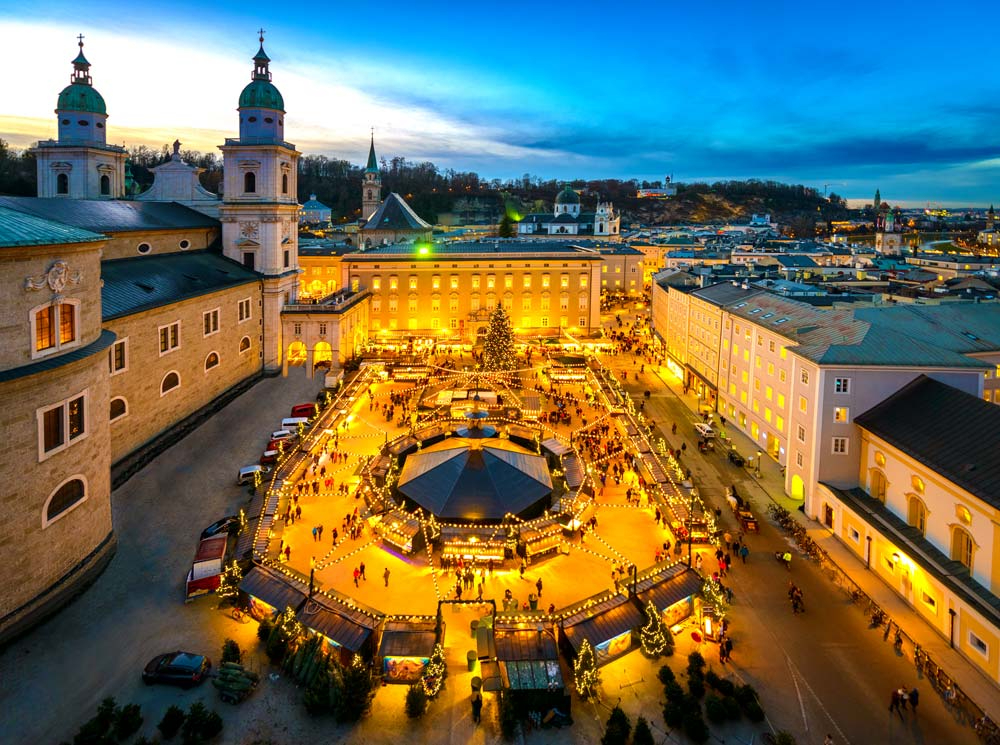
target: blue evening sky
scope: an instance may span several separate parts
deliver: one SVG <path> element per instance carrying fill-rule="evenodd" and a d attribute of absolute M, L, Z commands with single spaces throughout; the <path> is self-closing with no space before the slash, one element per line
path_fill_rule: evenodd
<path fill-rule="evenodd" d="M 1000 27 L 1000 3 L 959 1 L 955 3 L 689 2 L 604 3 L 414 2 L 47 2 L 25 3 L 0 0 L 0 32 L 5 40 L 8 79 L 13 69 L 11 50 L 30 64 L 16 65 L 21 86 L 0 113 L 0 136 L 16 143 L 54 133 L 53 101 L 69 74 L 76 33 L 85 33 L 95 84 L 109 104 L 109 136 L 118 142 L 158 144 L 180 136 L 186 145 L 206 151 L 235 129 L 235 101 L 249 74 L 257 27 L 263 25 L 275 83 L 283 92 L 288 113 L 286 136 L 303 150 L 362 162 L 369 127 L 375 127 L 378 152 L 503 178 L 525 174 L 560 178 L 659 178 L 671 173 L 679 181 L 748 177 L 808 183 L 852 198 L 869 199 L 876 186 L 893 203 L 1000 204 L 1000 55 L 996 55 L 995 30 Z"/>

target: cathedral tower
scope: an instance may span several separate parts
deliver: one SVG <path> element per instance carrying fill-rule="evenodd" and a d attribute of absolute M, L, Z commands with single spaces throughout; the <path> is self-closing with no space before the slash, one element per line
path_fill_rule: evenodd
<path fill-rule="evenodd" d="M 895 213 L 887 204 L 884 210 L 879 204 L 876 210 L 875 233 L 875 247 L 876 253 L 887 256 L 898 256 L 902 254 L 902 236 L 897 231 L 895 223 Z M 875 198 L 879 198 L 878 190 Z"/>
<path fill-rule="evenodd" d="M 285 112 L 281 94 L 271 81 L 268 58 L 263 48 L 263 30 L 260 31 L 260 49 L 253 58 L 254 66 L 251 81 L 243 90 L 239 98 L 240 138 L 228 138 L 222 147 L 224 168 L 224 197 L 219 212 L 223 230 L 223 250 L 225 255 L 264 275 L 261 344 L 264 368 L 269 372 L 280 371 L 282 359 L 281 310 L 284 305 L 295 301 L 298 280 L 297 221 L 299 206 L 297 200 L 297 162 L 300 155 L 293 144 L 284 141 L 283 123 Z"/>
<path fill-rule="evenodd" d="M 40 141 L 32 151 L 36 157 L 38 197 L 61 197 L 79 199 L 110 199 L 123 197 L 125 190 L 125 165 L 126 153 L 123 147 L 107 144 L 106 137 L 107 109 L 103 97 L 93 86 L 89 71 L 90 65 L 83 52 L 83 35 L 78 37 L 79 53 L 72 63 L 74 68 L 70 83 L 59 95 L 56 108 L 58 139 Z"/>
<path fill-rule="evenodd" d="M 366 167 L 363 178 L 362 191 L 362 222 L 366 222 L 381 204 L 381 179 L 374 147 L 373 133 Z"/>

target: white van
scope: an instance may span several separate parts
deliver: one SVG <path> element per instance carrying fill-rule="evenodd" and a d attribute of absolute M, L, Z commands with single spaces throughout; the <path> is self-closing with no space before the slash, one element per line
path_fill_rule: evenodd
<path fill-rule="evenodd" d="M 710 425 L 699 422 L 694 424 L 694 428 L 697 435 L 702 438 L 711 439 L 715 437 L 716 433 Z"/>
<path fill-rule="evenodd" d="M 248 466 L 239 469 L 238 474 L 237 485 L 244 485 L 254 483 L 256 473 L 260 473 L 262 478 L 272 470 L 269 467 L 257 464 Z"/>
<path fill-rule="evenodd" d="M 299 424 L 308 425 L 310 419 L 303 417 L 292 417 L 283 419 L 281 420 L 281 429 L 297 432 Z"/>

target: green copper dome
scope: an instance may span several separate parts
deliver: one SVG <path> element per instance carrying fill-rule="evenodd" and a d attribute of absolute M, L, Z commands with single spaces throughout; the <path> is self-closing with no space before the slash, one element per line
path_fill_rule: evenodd
<path fill-rule="evenodd" d="M 555 203 L 558 204 L 579 204 L 581 200 L 579 195 L 567 184 L 562 191 L 556 196 Z"/>
<path fill-rule="evenodd" d="M 261 79 L 253 79 L 243 90 L 239 99 L 239 108 L 263 108 L 284 111 L 283 99 L 279 91 L 270 81 Z"/>
<path fill-rule="evenodd" d="M 107 115 L 106 103 L 100 93 L 90 85 L 83 83 L 75 82 L 63 89 L 58 98 L 57 111 L 64 111 L 89 112 Z"/>

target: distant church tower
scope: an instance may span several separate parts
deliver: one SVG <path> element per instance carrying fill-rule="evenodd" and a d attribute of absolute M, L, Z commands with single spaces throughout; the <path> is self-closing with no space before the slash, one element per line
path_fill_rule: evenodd
<path fill-rule="evenodd" d="M 373 133 L 366 168 L 364 174 L 362 188 L 362 222 L 366 222 L 381 204 L 381 179 L 374 147 Z"/>
<path fill-rule="evenodd" d="M 125 191 L 125 167 L 126 153 L 123 147 L 106 144 L 106 124 L 108 116 L 104 99 L 93 86 L 89 72 L 90 64 L 83 54 L 83 35 L 79 38 L 79 53 L 72 63 L 74 68 L 70 83 L 59 95 L 56 109 L 58 132 L 58 140 L 42 140 L 30 151 L 36 155 L 37 179 L 37 192 L 39 197 L 59 197 L 79 199 L 111 199 L 124 197 Z"/>
<path fill-rule="evenodd" d="M 260 340 L 265 370 L 271 372 L 280 371 L 282 359 L 281 311 L 284 304 L 295 302 L 298 283 L 297 227 L 298 223 L 297 182 L 297 162 L 300 155 L 293 144 L 284 141 L 284 104 L 281 94 L 271 81 L 268 58 L 263 48 L 263 29 L 260 33 L 260 47 L 253 59 L 254 69 L 251 82 L 243 89 L 239 99 L 240 138 L 228 139 L 222 147 L 224 172 L 224 197 L 219 212 L 223 233 L 223 250 L 225 255 L 265 275 L 263 282 L 262 336 Z"/>
<path fill-rule="evenodd" d="M 991 204 L 987 213 L 986 220 L 986 231 L 993 231 L 995 228 L 996 217 L 995 213 L 994 206 Z"/>
<path fill-rule="evenodd" d="M 881 201 L 876 206 L 875 235 L 875 247 L 876 253 L 887 256 L 898 256 L 902 254 L 902 236 L 896 232 L 895 217 L 894 212 L 886 204 L 886 209 L 882 210 Z M 876 195 L 876 200 L 881 199 L 878 189 Z"/>

